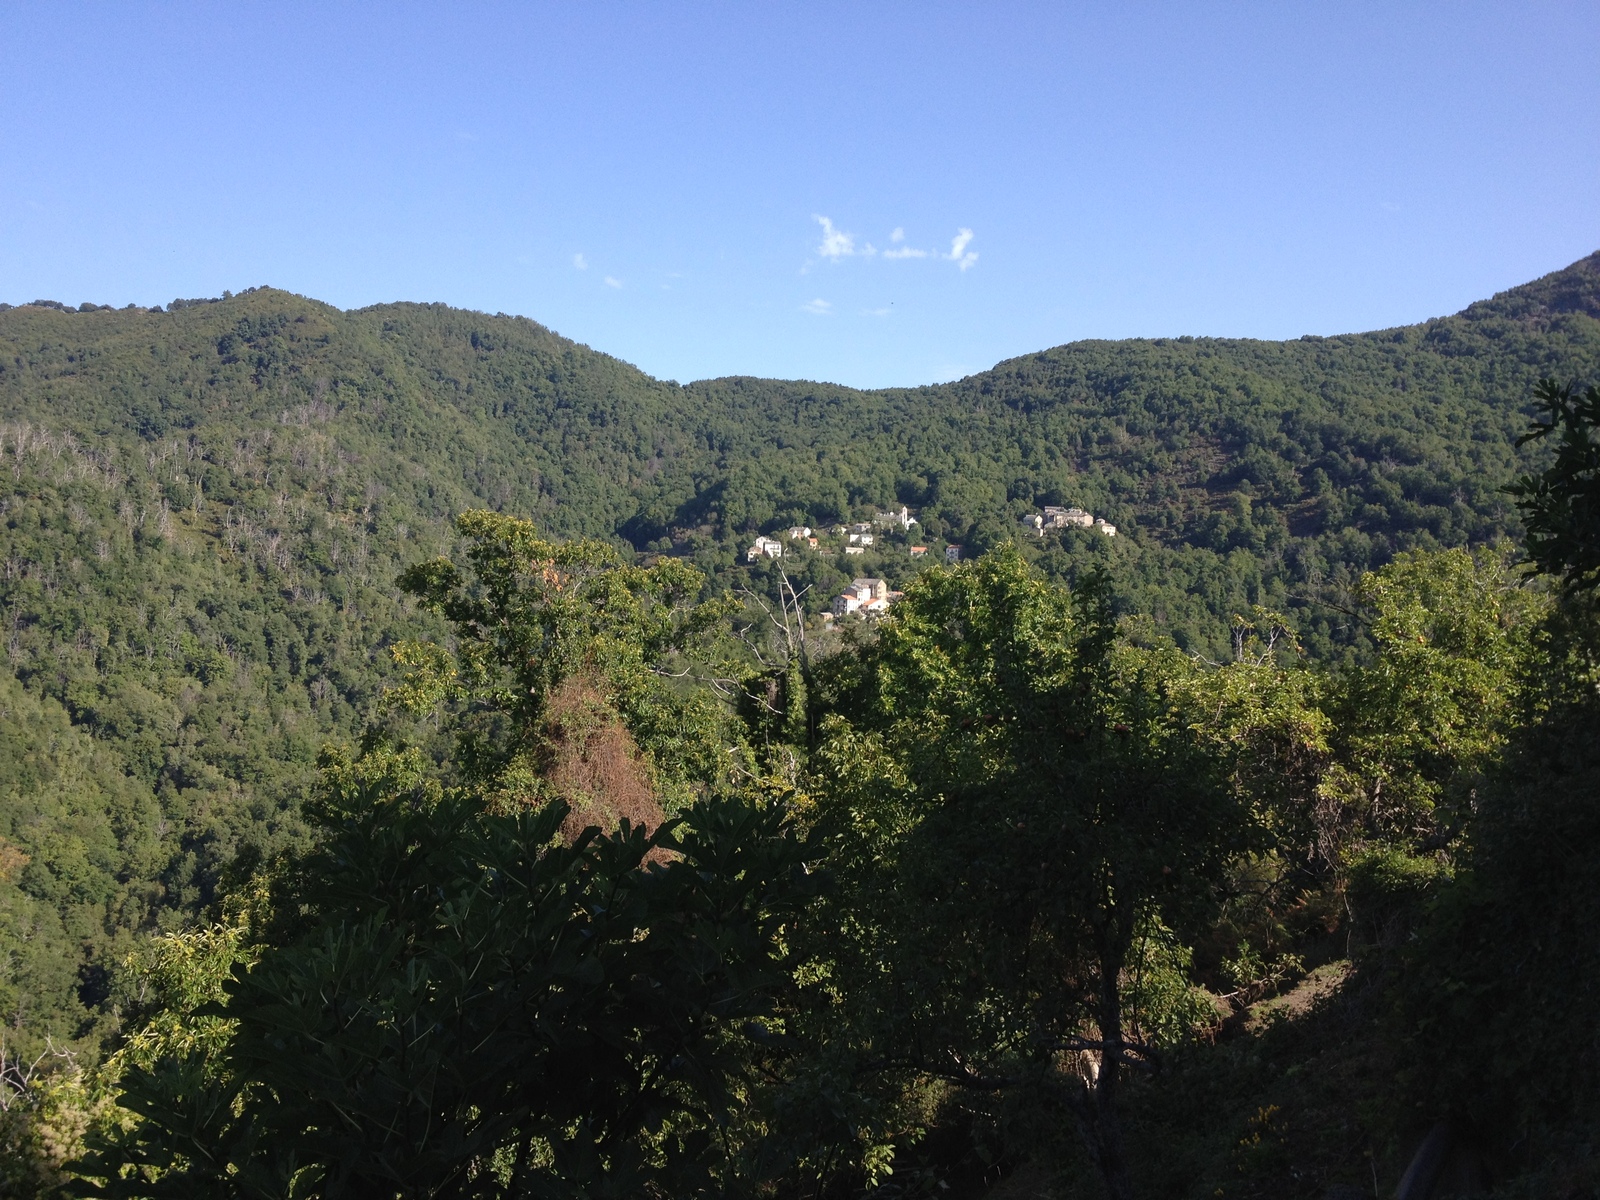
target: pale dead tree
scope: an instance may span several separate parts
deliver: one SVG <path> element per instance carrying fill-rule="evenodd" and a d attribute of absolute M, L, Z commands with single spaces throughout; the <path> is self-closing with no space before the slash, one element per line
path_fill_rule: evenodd
<path fill-rule="evenodd" d="M 812 667 L 802 600 L 812 585 L 797 589 L 781 563 L 775 564 L 778 573 L 777 604 L 775 609 L 770 597 L 748 588 L 739 588 L 741 595 L 765 615 L 768 632 L 764 647 L 752 636 L 753 626 L 735 631 L 766 672 L 764 695 L 745 691 L 750 702 L 785 724 L 797 718 L 808 723 L 805 696 L 811 684 Z M 787 760 L 786 768 L 779 771 L 792 781 L 799 780 L 801 763 L 793 745 L 785 738 L 774 745 Z M 797 666 L 800 686 L 797 695 L 792 674 Z M 778 652 L 773 662 L 764 651 L 774 649 L 774 643 Z"/>
<path fill-rule="evenodd" d="M 811 666 L 806 638 L 804 612 L 801 603 L 803 596 L 811 590 L 811 584 L 797 591 L 780 561 L 775 563 L 779 575 L 778 598 L 778 612 L 774 612 L 768 598 L 747 587 L 740 588 L 739 593 L 762 610 L 773 630 L 781 637 L 785 664 L 796 659 L 800 661 L 804 673 L 809 676 Z M 781 664 L 772 664 L 746 636 L 747 630 L 739 634 L 765 668 Z"/>
<path fill-rule="evenodd" d="M 802 665 L 802 670 L 809 673 L 810 663 L 805 639 L 804 616 L 801 600 L 811 586 L 797 590 L 780 565 L 779 601 L 776 611 L 768 598 L 748 588 L 738 588 L 738 593 L 762 611 L 783 652 L 776 662 L 771 653 L 772 647 L 751 636 L 751 625 L 733 631 L 767 673 L 780 673 L 797 659 Z M 666 678 L 689 679 L 709 687 L 723 701 L 733 703 L 742 698 L 773 716 L 782 718 L 786 713 L 775 704 L 775 694 L 749 690 L 737 679 L 726 676 L 698 673 L 689 668 L 677 671 L 656 667 L 654 673 Z"/>
<path fill-rule="evenodd" d="M 710 687 L 717 696 L 726 702 L 732 703 L 741 695 L 757 703 L 762 703 L 761 699 L 743 690 L 737 680 L 730 677 L 704 674 L 696 672 L 689 668 L 677 671 L 672 671 L 660 666 L 651 667 L 652 673 L 663 678 L 674 679 L 687 679 Z"/>
<path fill-rule="evenodd" d="M 48 1066 L 64 1064 L 70 1067 L 75 1061 L 74 1053 L 56 1047 L 52 1039 L 47 1037 L 45 1049 L 31 1060 L 16 1055 L 0 1039 L 0 1112 L 8 1112 L 15 1108 L 27 1108 L 33 1105 L 37 1086 Z"/>

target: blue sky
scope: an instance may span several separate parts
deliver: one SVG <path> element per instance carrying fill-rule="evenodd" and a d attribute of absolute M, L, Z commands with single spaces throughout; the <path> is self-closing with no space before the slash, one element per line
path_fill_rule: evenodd
<path fill-rule="evenodd" d="M 404 298 L 522 314 L 664 378 L 759 374 L 874 386 L 951 379 L 1005 358 L 1079 338 L 1205 334 L 1273 338 L 1384 327 L 1446 313 L 1600 249 L 1600 4 L 904 4 L 696 3 L 191 5 L 57 3 L 0 9 L 0 299 L 149 304 L 267 283 L 348 307 Z"/>

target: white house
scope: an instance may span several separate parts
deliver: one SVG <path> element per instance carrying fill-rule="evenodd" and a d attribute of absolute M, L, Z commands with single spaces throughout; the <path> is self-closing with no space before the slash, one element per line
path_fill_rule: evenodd
<path fill-rule="evenodd" d="M 858 545 L 847 545 L 843 551 L 848 555 L 860 555 L 865 553 L 865 547 Z"/>
<path fill-rule="evenodd" d="M 960 562 L 962 558 L 962 546 L 953 544 L 945 547 L 945 558 L 946 562 L 952 564 Z"/>
<path fill-rule="evenodd" d="M 747 563 L 754 563 L 762 557 L 775 558 L 781 557 L 783 553 L 782 543 L 776 539 L 763 536 L 758 536 L 746 552 Z"/>
<path fill-rule="evenodd" d="M 1056 506 L 1046 506 L 1043 510 L 1042 525 L 1047 528 L 1086 528 L 1092 525 L 1094 521 L 1093 515 L 1078 507 L 1063 508 Z"/>
<path fill-rule="evenodd" d="M 811 527 L 803 526 L 797 526 L 789 528 L 787 537 L 791 540 L 805 540 L 811 538 L 813 532 Z"/>
<path fill-rule="evenodd" d="M 851 582 L 850 589 L 860 595 L 864 602 L 875 600 L 885 600 L 889 594 L 887 584 L 883 579 L 872 577 L 858 577 Z"/>
<path fill-rule="evenodd" d="M 848 535 L 850 544 L 855 545 L 867 546 L 874 544 L 875 536 L 871 533 L 859 533 L 853 532 Z"/>
<path fill-rule="evenodd" d="M 1109 537 L 1115 537 L 1117 530 L 1116 526 L 1101 519 L 1095 519 L 1093 523 L 1093 527 L 1102 534 Z"/>

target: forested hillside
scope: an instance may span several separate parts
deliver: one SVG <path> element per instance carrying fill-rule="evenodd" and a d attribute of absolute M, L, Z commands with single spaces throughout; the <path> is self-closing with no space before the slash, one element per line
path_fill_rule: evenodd
<path fill-rule="evenodd" d="M 0 618 L 8 659 L 0 681 L 0 1048 L 29 1060 L 53 1045 L 94 1061 L 151 1002 L 124 966 L 149 933 L 239 913 L 263 863 L 312 862 L 329 835 L 329 778 L 360 797 L 403 776 L 412 792 L 495 785 L 485 795 L 560 797 L 595 735 L 643 792 L 698 818 L 688 843 L 640 853 L 724 856 L 738 839 L 709 803 L 743 777 L 805 790 L 806 762 L 832 772 L 814 811 L 872 825 L 846 839 L 864 847 L 904 817 L 884 797 L 969 788 L 977 811 L 1014 812 L 1023 782 L 1090 767 L 1046 755 L 1006 721 L 1111 721 L 1168 755 L 1152 779 L 1181 779 L 1222 816 L 1171 853 L 1216 881 L 1267 845 L 1217 834 L 1290 801 L 1357 814 L 1294 835 L 1328 840 L 1311 894 L 1329 905 L 1361 882 L 1348 857 L 1383 842 L 1413 874 L 1454 845 L 1506 733 L 1500 708 L 1537 615 L 1505 585 L 1524 530 L 1506 484 L 1551 459 L 1545 440 L 1519 447 L 1540 378 L 1600 379 L 1600 253 L 1556 274 L 1417 327 L 1287 342 L 1187 338 L 1066 344 L 948 385 L 867 392 L 791 380 L 660 381 L 523 319 L 407 303 L 346 312 L 271 288 L 146 310 L 36 303 L 0 309 Z M 796 652 L 786 604 L 814 616 L 852 574 L 908 585 L 940 555 L 914 561 L 898 535 L 847 561 L 793 546 L 782 591 L 770 565 L 744 566 L 749 538 L 796 524 L 821 526 L 905 503 L 919 516 L 919 540 L 986 558 L 988 574 L 930 575 L 886 648 L 852 633 L 832 660 Z M 1288 625 L 1310 664 L 1346 672 L 1337 684 L 1285 684 L 1301 726 L 1262 723 L 1179 743 L 1125 680 L 1089 715 L 1063 681 L 1149 670 L 1197 704 L 1214 685 L 1184 673 L 1276 640 Z M 488 663 L 529 609 L 490 617 L 454 575 L 407 569 L 501 539 L 551 566 L 538 603 L 587 631 L 558 673 L 490 694 Z M 1419 597 L 1484 663 L 1448 685 L 1452 731 L 1474 705 L 1493 736 L 1398 744 L 1372 714 L 1409 718 L 1436 697 L 1394 684 Z M 1170 983 L 1198 950 L 1206 970 L 1251 988 L 1278 968 L 1242 966 L 1252 936 L 1289 945 L 1320 917 L 1298 899 L 1263 924 L 1207 934 L 1138 925 Z M 961 657 L 939 641 L 954 579 L 995 605 L 986 653 L 1042 673 L 944 696 L 921 644 Z M 1221 745 L 1269 727 L 1320 781 L 1289 795 L 1222 791 Z M 902 846 L 858 870 L 856 900 L 891 923 L 894 897 L 935 885 Z M 517 856 L 552 830 L 511 824 L 484 833 L 463 816 L 451 853 Z M 862 975 L 916 967 L 911 941 L 878 963 L 857 922 L 819 954 Z M 1043 504 L 1079 505 L 1116 523 L 1116 538 L 1076 529 L 1029 537 L 1016 518 Z M 595 539 L 570 552 L 455 520 L 475 508 L 531 520 L 543 535 Z M 717 620 L 758 618 L 762 599 L 782 614 L 779 654 L 763 634 L 698 646 Z M 907 1090 L 861 1126 L 908 1154 L 917 1101 Z M 916 1016 L 956 1047 L 1003 1044 L 940 1007 Z M 752 878 L 788 879 L 784 833 L 762 824 Z M 296 911 L 371 914 L 332 877 Z M 838 1000 L 870 1061 L 873 985 Z M 579 851 L 558 886 L 587 887 L 616 867 Z M 693 893 L 739 939 L 752 933 L 725 895 Z M 1404 559 L 1394 576 L 1371 576 L 1405 551 L 1483 549 L 1478 559 Z M 924 743 L 935 726 L 962 752 L 960 761 L 928 761 Z M 356 744 L 368 768 L 317 757 L 325 744 Z M 1023 621 L 1025 611 L 1065 639 L 1046 654 Z M 425 753 L 391 761 L 382 738 L 403 732 Z M 1463 596 L 1483 597 L 1487 633 L 1457 611 Z M 692 629 L 656 614 L 699 601 Z M 501 746 L 507 727 L 534 731 L 518 749 Z M 393 697 L 433 697 L 404 719 Z M 1115 628 L 1134 658 L 1105 658 Z M 614 647 L 638 645 L 623 673 Z"/>
<path fill-rule="evenodd" d="M 1547 374 L 1586 376 L 1595 364 L 1600 266 L 1593 256 L 1558 274 L 1422 326 L 1282 343 L 1184 338 L 1059 346 L 949 385 L 870 392 L 806 383 L 727 378 L 678 387 L 567 341 L 527 320 L 400 303 L 348 313 L 270 289 L 153 312 L 19 307 L 0 316 L 0 404 L 7 419 L 79 437 L 100 454 L 133 454 L 157 474 L 171 510 L 191 509 L 202 492 L 215 505 L 199 524 L 223 520 L 252 489 L 304 500 L 320 513 L 354 513 L 386 549 L 393 529 L 411 537 L 470 502 L 527 514 L 555 533 L 624 537 L 637 548 L 686 552 L 714 571 L 733 562 L 738 538 L 794 522 L 821 525 L 874 505 L 911 504 L 928 536 L 986 546 L 1011 535 L 1013 517 L 1040 503 L 1080 504 L 1113 520 L 1125 535 L 1118 548 L 1178 637 L 1204 647 L 1216 618 L 1245 602 L 1342 583 L 1401 548 L 1488 540 L 1516 527 L 1498 488 L 1514 472 L 1513 440 L 1533 381 Z"/>

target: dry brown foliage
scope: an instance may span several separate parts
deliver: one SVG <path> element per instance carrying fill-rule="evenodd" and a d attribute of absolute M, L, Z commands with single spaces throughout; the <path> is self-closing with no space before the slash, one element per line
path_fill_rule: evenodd
<path fill-rule="evenodd" d="M 20 875 L 22 869 L 31 861 L 29 856 L 3 836 L 0 836 L 0 882 L 14 882 Z"/>
<path fill-rule="evenodd" d="M 592 680 L 572 676 L 549 697 L 544 718 L 544 776 L 553 790 L 572 806 L 562 826 L 561 837 L 569 842 L 590 825 L 613 831 L 624 819 L 651 832 L 665 819 L 654 789 L 651 765 L 637 747 L 618 714 Z"/>

